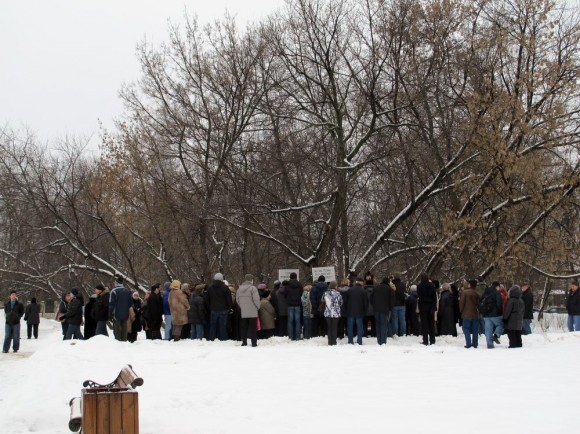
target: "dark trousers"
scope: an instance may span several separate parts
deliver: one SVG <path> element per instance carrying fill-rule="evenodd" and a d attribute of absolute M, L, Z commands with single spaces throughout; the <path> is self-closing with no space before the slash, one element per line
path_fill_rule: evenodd
<path fill-rule="evenodd" d="M 380 346 L 387 343 L 388 317 L 388 314 L 384 313 L 375 312 L 375 320 L 377 332 L 376 334 L 377 338 L 377 342 Z"/>
<path fill-rule="evenodd" d="M 33 334 L 36 340 L 38 337 L 38 332 L 39 324 L 27 324 L 27 336 L 30 340 Z"/>
<path fill-rule="evenodd" d="M 340 317 L 338 323 L 338 327 L 337 336 L 339 339 L 343 339 L 346 335 L 346 321 L 347 323 L 346 317 Z"/>
<path fill-rule="evenodd" d="M 423 344 L 426 345 L 431 344 L 435 344 L 435 334 L 434 315 L 434 311 L 427 310 L 425 311 L 420 311 L 419 315 L 421 323 L 421 331 L 423 339 Z"/>
<path fill-rule="evenodd" d="M 328 341 L 328 345 L 336 345 L 337 343 L 337 339 L 338 323 L 340 318 L 333 318 L 327 317 L 326 319 L 327 331 Z"/>
<path fill-rule="evenodd" d="M 250 338 L 253 347 L 257 345 L 257 318 L 241 318 L 241 335 L 242 345 L 247 345 L 247 339 Z"/>
<path fill-rule="evenodd" d="M 312 329 L 311 337 L 315 337 L 322 336 L 326 335 L 327 331 L 327 322 L 324 316 L 321 315 L 317 313 L 316 312 L 313 316 L 312 321 L 312 326 L 311 331 Z"/>
<path fill-rule="evenodd" d="M 215 340 L 217 334 L 219 340 L 223 341 L 227 340 L 227 327 L 228 313 L 227 309 L 222 311 L 211 311 L 210 316 L 210 339 L 211 341 Z"/>
<path fill-rule="evenodd" d="M 522 331 L 520 330 L 506 330 L 507 336 L 508 334 L 509 344 L 509 348 L 517 348 L 522 347 Z"/>
<path fill-rule="evenodd" d="M 277 336 L 281 337 L 288 336 L 288 316 L 286 315 L 281 315 L 276 318 L 275 322 L 276 332 L 275 331 L 276 335 Z"/>
<path fill-rule="evenodd" d="M 273 329 L 260 329 L 262 330 L 258 331 L 258 339 L 268 339 L 274 335 L 275 330 Z"/>

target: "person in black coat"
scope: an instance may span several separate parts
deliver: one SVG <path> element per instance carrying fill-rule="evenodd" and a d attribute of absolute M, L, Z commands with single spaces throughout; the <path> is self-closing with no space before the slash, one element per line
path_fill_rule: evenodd
<path fill-rule="evenodd" d="M 160 330 L 163 322 L 163 299 L 160 293 L 161 289 L 161 283 L 157 283 L 151 287 L 151 294 L 146 302 L 148 314 L 147 312 L 148 319 L 147 321 L 150 339 L 156 340 L 157 339 L 162 339 Z"/>
<path fill-rule="evenodd" d="M 96 323 L 95 335 L 101 335 L 108 336 L 107 324 L 109 312 L 109 288 L 105 287 L 101 284 L 97 284 L 95 287 L 95 293 L 97 296 L 93 305 L 92 309 L 91 314 Z"/>
<path fill-rule="evenodd" d="M 505 328 L 509 341 L 509 348 L 517 348 L 522 347 L 522 330 L 524 318 L 525 304 L 521 298 L 522 296 L 522 292 L 519 286 L 515 285 L 508 291 L 509 298 L 503 314 L 503 319 L 505 324 Z"/>
<path fill-rule="evenodd" d="M 302 304 L 301 299 L 303 291 L 303 286 L 297 279 L 297 274 L 293 272 L 290 275 L 290 279 L 284 294 L 288 308 L 288 335 L 291 340 L 299 340 L 301 336 L 301 310 Z"/>
<path fill-rule="evenodd" d="M 190 308 L 188 312 L 188 319 L 191 325 L 190 336 L 191 340 L 202 340 L 205 334 L 204 329 L 206 322 L 207 313 L 203 295 L 205 288 L 205 284 L 199 284 L 194 289 L 189 299 Z"/>
<path fill-rule="evenodd" d="M 212 284 L 208 286 L 205 296 L 206 306 L 210 312 L 210 340 L 214 341 L 217 335 L 221 341 L 227 340 L 227 323 L 230 312 L 233 313 L 233 300 L 229 289 L 223 281 L 223 273 L 216 273 Z"/>
<path fill-rule="evenodd" d="M 522 330 L 524 335 L 532 334 L 531 325 L 533 318 L 533 305 L 534 303 L 533 292 L 530 285 L 526 284 L 527 285 L 522 285 L 521 289 L 522 293 L 522 297 L 521 297 L 525 307 L 523 321 L 523 328 Z"/>
<path fill-rule="evenodd" d="M 441 288 L 441 292 L 439 302 L 439 308 L 437 312 L 438 318 L 438 327 L 439 335 L 450 335 L 456 337 L 457 333 L 454 311 L 454 306 L 453 293 L 452 295 L 450 284 L 444 283 Z"/>
<path fill-rule="evenodd" d="M 84 338 L 80 328 L 83 321 L 83 307 L 82 300 L 78 288 L 74 288 L 71 290 L 72 298 L 68 306 L 67 311 L 62 318 L 68 322 L 67 331 L 64 340 L 69 340 L 73 338 L 82 340 Z"/>
<path fill-rule="evenodd" d="M 421 324 L 421 330 L 423 338 L 422 342 L 424 345 L 435 344 L 435 326 L 434 321 L 437 303 L 437 294 L 435 285 L 429 281 L 429 278 L 427 274 L 423 273 L 420 278 L 421 281 L 417 287 L 419 313 Z"/>
<path fill-rule="evenodd" d="M 313 316 L 311 324 L 312 324 L 311 331 L 311 337 L 326 336 L 326 321 L 323 312 L 319 310 L 319 305 L 321 302 L 325 293 L 328 289 L 328 286 L 325 281 L 325 276 L 322 275 L 318 277 L 318 281 L 313 285 L 310 291 L 311 312 Z"/>
<path fill-rule="evenodd" d="M 395 293 L 390 286 L 388 278 L 384 278 L 382 282 L 379 285 L 375 286 L 370 296 L 370 301 L 373 307 L 376 327 L 377 344 L 382 345 L 387 343 L 387 336 L 388 322 L 394 306 L 395 300 Z"/>
<path fill-rule="evenodd" d="M 34 339 L 38 339 L 38 329 L 40 321 L 40 308 L 35 297 L 33 297 L 30 303 L 25 310 L 24 319 L 27 324 L 27 338 L 31 339 L 32 335 L 34 335 Z"/>
<path fill-rule="evenodd" d="M 357 329 L 357 343 L 361 346 L 364 332 L 363 327 L 363 319 L 367 312 L 369 300 L 365 289 L 362 285 L 363 279 L 358 277 L 355 283 L 346 293 L 346 297 L 344 301 L 346 305 L 348 344 L 354 344 L 353 339 L 354 324 L 356 323 Z"/>
<path fill-rule="evenodd" d="M 89 297 L 89 300 L 84 310 L 84 339 L 87 340 L 94 336 L 95 336 L 97 323 L 92 315 L 92 311 L 98 295 L 94 294 Z"/>
<path fill-rule="evenodd" d="M 143 311 L 142 304 L 143 304 L 138 292 L 134 291 L 132 294 L 133 305 L 132 306 L 135 317 L 131 325 L 131 329 L 128 331 L 127 340 L 132 343 L 136 341 L 138 333 L 142 330 L 142 317 Z"/>
<path fill-rule="evenodd" d="M 406 329 L 407 335 L 420 336 L 420 326 L 419 317 L 417 311 L 418 300 L 417 291 L 417 285 L 411 285 L 410 289 L 410 293 L 405 302 L 406 313 L 405 311 L 407 325 Z"/>

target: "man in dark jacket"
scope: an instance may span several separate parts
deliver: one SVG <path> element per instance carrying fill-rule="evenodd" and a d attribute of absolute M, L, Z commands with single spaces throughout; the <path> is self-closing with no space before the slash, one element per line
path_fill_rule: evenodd
<path fill-rule="evenodd" d="M 532 334 L 531 325 L 533 318 L 533 305 L 534 303 L 533 292 L 529 283 L 521 286 L 522 295 L 522 299 L 524 303 L 524 308 L 523 327 L 522 331 L 524 335 Z"/>
<path fill-rule="evenodd" d="M 319 311 L 319 306 L 322 300 L 324 293 L 328 290 L 328 286 L 325 281 L 325 277 L 322 275 L 318 277 L 318 281 L 312 286 L 310 293 L 311 311 L 313 315 L 312 322 L 312 337 L 322 336 L 326 336 L 326 322 L 323 311 Z"/>
<path fill-rule="evenodd" d="M 406 295 L 406 285 L 401 280 L 400 273 L 394 273 L 392 282 L 395 286 L 394 301 L 394 305 L 391 317 L 391 326 L 393 335 L 404 336 L 406 333 L 406 319 L 405 315 L 406 311 L 405 305 Z"/>
<path fill-rule="evenodd" d="M 362 284 L 365 281 L 360 277 L 356 279 L 355 284 L 350 288 L 346 294 L 345 304 L 346 304 L 347 325 L 348 343 L 350 344 L 354 344 L 353 337 L 353 332 L 355 321 L 357 328 L 357 343 L 362 346 L 362 339 L 365 332 L 363 328 L 363 319 L 367 312 L 369 300 L 367 293 Z"/>
<path fill-rule="evenodd" d="M 570 286 L 569 293 L 567 298 L 566 305 L 568 313 L 568 330 L 572 332 L 573 331 L 580 331 L 580 293 L 578 290 L 578 281 L 573 281 Z"/>
<path fill-rule="evenodd" d="M 68 306 L 67 311 L 61 319 L 62 320 L 66 320 L 68 323 L 67 331 L 64 340 L 77 339 L 84 339 L 84 338 L 81 332 L 81 327 L 83 320 L 83 305 L 81 296 L 80 296 L 78 288 L 72 288 L 71 290 L 72 298 Z"/>
<path fill-rule="evenodd" d="M 149 330 L 150 338 L 154 340 L 162 339 L 160 329 L 162 325 L 163 317 L 163 301 L 160 292 L 160 282 L 151 287 L 151 293 L 146 305 L 148 326 Z"/>
<path fill-rule="evenodd" d="M 301 299 L 303 291 L 303 286 L 297 279 L 297 274 L 292 271 L 285 293 L 285 297 L 288 308 L 288 334 L 291 340 L 299 340 L 301 335 Z"/>
<path fill-rule="evenodd" d="M 502 302 L 501 296 L 499 292 L 500 282 L 494 281 L 491 286 L 485 289 L 481 303 L 480 312 L 484 321 L 484 329 L 486 338 L 487 348 L 490 349 L 494 348 L 494 343 L 499 344 L 499 336 L 503 335 Z"/>
<path fill-rule="evenodd" d="M 124 281 L 123 275 L 115 275 L 116 285 L 111 291 L 109 298 L 109 317 L 113 322 L 113 331 L 115 339 L 121 341 L 126 342 L 128 338 L 128 329 L 129 311 L 133 304 L 132 294 L 130 290 L 123 285 Z"/>
<path fill-rule="evenodd" d="M 419 314 L 421 323 L 421 329 L 423 340 L 422 345 L 435 344 L 435 327 L 434 323 L 437 301 L 437 295 L 435 285 L 429 281 L 429 278 L 427 274 L 423 273 L 420 278 L 420 282 L 417 288 Z"/>
<path fill-rule="evenodd" d="M 216 273 L 212 284 L 207 287 L 206 294 L 206 305 L 210 313 L 210 334 L 209 336 L 211 341 L 215 340 L 217 334 L 219 340 L 227 340 L 227 323 L 228 315 L 233 306 L 232 296 L 229 289 L 223 281 L 224 278 L 222 273 Z"/>
<path fill-rule="evenodd" d="M 477 280 L 472 278 L 469 282 L 469 287 L 463 290 L 460 297 L 460 309 L 463 321 L 462 326 L 466 343 L 465 348 L 478 347 L 479 325 L 479 317 L 480 319 L 479 308 L 481 298 L 477 290 Z"/>
<path fill-rule="evenodd" d="M 16 291 L 12 290 L 10 293 L 10 297 L 4 306 L 5 314 L 5 338 L 3 346 L 3 353 L 8 353 L 12 341 L 13 352 L 18 353 L 20 341 L 20 321 L 24 313 L 24 306 L 17 300 Z"/>
<path fill-rule="evenodd" d="M 27 338 L 31 339 L 32 335 L 34 335 L 34 339 L 38 339 L 38 329 L 40 321 L 40 306 L 38 305 L 35 297 L 33 297 L 30 304 L 26 307 L 25 312 L 24 319 L 27 324 Z"/>
<path fill-rule="evenodd" d="M 372 303 L 375 318 L 376 328 L 376 335 L 378 344 L 382 345 L 387 343 L 387 334 L 389 315 L 390 317 L 395 301 L 395 293 L 391 288 L 389 284 L 389 279 L 385 277 L 381 283 L 375 287 L 371 294 L 370 302 Z"/>
<path fill-rule="evenodd" d="M 96 322 L 95 335 L 100 335 L 109 336 L 107 328 L 107 322 L 109 314 L 109 299 L 110 293 L 108 288 L 106 288 L 101 284 L 97 284 L 95 287 L 95 292 L 97 297 L 93 306 L 92 312 L 92 316 Z"/>

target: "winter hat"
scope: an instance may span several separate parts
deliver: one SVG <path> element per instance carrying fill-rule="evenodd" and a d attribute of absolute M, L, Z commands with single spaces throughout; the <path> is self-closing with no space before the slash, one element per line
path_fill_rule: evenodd
<path fill-rule="evenodd" d="M 173 280 L 171 283 L 171 289 L 180 289 L 181 285 L 181 282 L 178 280 Z"/>
<path fill-rule="evenodd" d="M 260 290 L 266 290 L 267 288 L 266 284 L 264 283 L 260 283 L 259 285 L 258 283 L 257 289 Z"/>
<path fill-rule="evenodd" d="M 100 284 L 95 285 L 95 289 L 99 290 L 100 291 L 104 291 L 105 289 L 103 285 L 99 283 Z"/>
<path fill-rule="evenodd" d="M 183 283 L 181 287 L 182 291 L 187 292 L 189 290 L 190 286 L 188 283 Z"/>
<path fill-rule="evenodd" d="M 253 275 L 248 273 L 249 274 L 246 274 L 244 279 L 246 280 L 244 281 L 253 281 L 254 277 Z"/>
<path fill-rule="evenodd" d="M 222 273 L 216 273 L 214 276 L 214 280 L 221 281 L 225 280 L 224 279 L 224 277 Z"/>
<path fill-rule="evenodd" d="M 124 277 L 120 274 L 116 273 L 114 276 L 116 283 L 123 284 L 124 280 Z"/>
<path fill-rule="evenodd" d="M 279 280 L 275 280 L 274 282 L 274 286 L 277 287 L 278 287 L 282 284 L 281 283 Z"/>
<path fill-rule="evenodd" d="M 318 282 L 325 282 L 325 277 L 324 275 L 320 275 L 318 278 Z"/>
<path fill-rule="evenodd" d="M 35 299 L 37 298 L 33 297 L 31 299 L 31 303 L 35 304 L 37 300 Z"/>
<path fill-rule="evenodd" d="M 75 296 L 77 296 L 79 293 L 78 287 L 77 289 L 76 287 L 71 289 L 71 293 Z"/>

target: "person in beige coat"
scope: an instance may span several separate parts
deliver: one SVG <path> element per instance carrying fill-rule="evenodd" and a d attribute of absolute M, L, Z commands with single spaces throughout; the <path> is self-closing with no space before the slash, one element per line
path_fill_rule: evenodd
<path fill-rule="evenodd" d="M 188 324 L 188 311 L 190 307 L 188 300 L 188 296 L 181 290 L 181 282 L 178 280 L 173 280 L 170 287 L 171 291 L 169 295 L 169 304 L 172 317 L 172 336 L 175 341 L 179 341 L 181 336 L 182 329 L 184 325 Z"/>
<path fill-rule="evenodd" d="M 253 347 L 257 346 L 257 323 L 258 311 L 260 307 L 260 301 L 257 288 L 253 284 L 253 276 L 250 274 L 246 274 L 244 282 L 241 284 L 236 293 L 236 300 L 241 312 L 241 332 L 242 346 L 247 346 L 247 338 L 250 337 Z"/>

